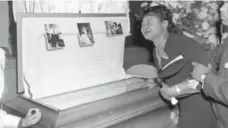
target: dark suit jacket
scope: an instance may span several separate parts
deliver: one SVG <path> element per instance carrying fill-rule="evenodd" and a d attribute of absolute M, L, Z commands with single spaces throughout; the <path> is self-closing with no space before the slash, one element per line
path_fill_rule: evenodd
<path fill-rule="evenodd" d="M 228 37 L 223 44 L 218 47 L 213 51 L 212 56 L 211 62 L 213 67 L 213 71 L 207 75 L 206 79 L 205 77 L 204 85 L 203 89 L 206 95 L 209 96 L 215 100 L 213 103 L 213 107 L 217 118 L 218 120 L 218 128 L 228 128 Z"/>

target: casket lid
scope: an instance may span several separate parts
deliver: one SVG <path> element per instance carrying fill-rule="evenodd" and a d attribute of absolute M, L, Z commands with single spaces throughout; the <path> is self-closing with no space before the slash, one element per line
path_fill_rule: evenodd
<path fill-rule="evenodd" d="M 36 99 L 67 92 L 104 84 L 113 81 L 124 79 L 126 74 L 123 68 L 123 63 L 124 47 L 127 23 L 127 19 L 125 14 L 46 14 L 19 14 L 17 17 L 18 44 L 17 48 L 18 54 L 17 66 L 18 72 L 18 86 L 22 86 L 24 90 L 18 90 L 19 93 L 24 91 L 24 95 Z"/>

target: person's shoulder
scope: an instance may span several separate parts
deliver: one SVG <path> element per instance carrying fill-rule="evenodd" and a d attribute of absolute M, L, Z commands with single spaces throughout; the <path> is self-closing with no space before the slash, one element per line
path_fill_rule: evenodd
<path fill-rule="evenodd" d="M 175 42 L 177 46 L 178 45 L 184 45 L 187 46 L 185 45 L 198 44 L 200 43 L 197 43 L 194 39 L 187 36 L 183 34 L 174 34 L 170 35 L 172 36 L 172 42 Z"/>
<path fill-rule="evenodd" d="M 184 42 L 188 41 L 186 42 L 193 41 L 195 42 L 195 40 L 183 34 L 171 34 L 171 35 L 173 39 L 179 41 L 177 42 L 186 41 Z"/>

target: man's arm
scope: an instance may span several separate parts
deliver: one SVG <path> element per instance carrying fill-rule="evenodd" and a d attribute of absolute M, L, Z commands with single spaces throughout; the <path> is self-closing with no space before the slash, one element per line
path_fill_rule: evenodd
<path fill-rule="evenodd" d="M 224 103 L 224 104 L 228 105 L 228 79 L 223 78 L 218 76 L 211 72 L 212 73 L 209 73 L 206 77 L 204 81 L 204 85 L 203 90 L 206 95 L 212 98 L 217 101 Z"/>
<path fill-rule="evenodd" d="M 228 104 L 228 79 L 225 79 L 216 75 L 220 65 L 220 60 L 224 51 L 225 47 L 227 47 L 227 42 L 225 42 L 219 46 L 212 51 L 211 58 L 210 62 L 212 67 L 211 70 L 211 71 L 205 78 L 202 82 L 204 83 L 203 90 L 206 95 L 216 100 L 217 101 L 227 104 Z"/>
<path fill-rule="evenodd" d="M 217 73 L 217 71 L 219 67 L 219 63 L 223 52 L 226 44 L 224 42 L 223 44 L 215 48 L 211 53 L 210 58 L 211 56 L 210 63 L 212 65 L 212 69 L 210 70 L 214 73 Z"/>
<path fill-rule="evenodd" d="M 217 76 L 217 73 L 218 69 L 220 65 L 220 60 L 224 50 L 227 44 L 225 43 L 224 43 L 218 47 L 212 52 L 211 57 L 211 63 L 212 68 L 210 67 L 199 64 L 199 63 L 194 65 L 194 69 L 192 73 L 192 77 L 203 83 L 203 90 L 207 96 L 208 96 L 219 102 L 221 102 L 228 105 L 228 79 L 227 79 Z M 203 79 L 202 76 L 205 76 Z M 219 69 L 219 70 L 223 70 L 221 69 Z M 211 69 L 211 73 L 210 71 Z M 206 74 L 208 75 L 205 75 Z"/>

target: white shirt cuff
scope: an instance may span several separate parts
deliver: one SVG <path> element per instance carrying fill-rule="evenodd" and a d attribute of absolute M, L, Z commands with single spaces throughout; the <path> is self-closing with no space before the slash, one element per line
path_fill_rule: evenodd
<path fill-rule="evenodd" d="M 0 128 L 18 128 L 18 124 L 19 124 L 21 118 L 19 117 L 8 114 L 4 111 L 2 110 L 0 110 Z"/>

